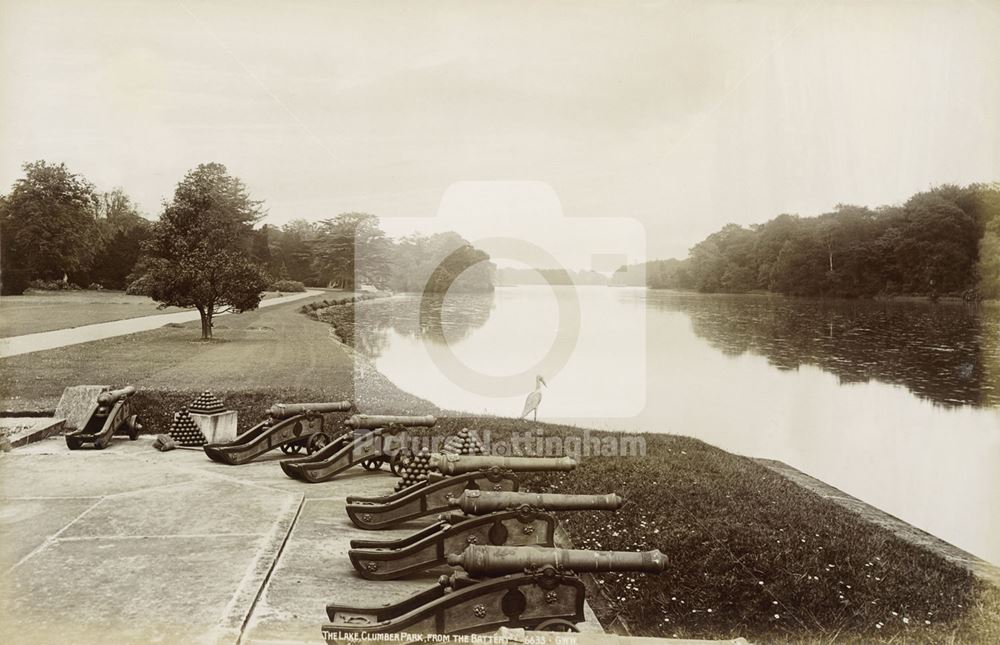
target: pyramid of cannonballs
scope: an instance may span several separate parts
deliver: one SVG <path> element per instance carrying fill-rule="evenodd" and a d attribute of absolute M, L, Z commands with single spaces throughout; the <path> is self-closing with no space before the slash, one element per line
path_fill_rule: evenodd
<path fill-rule="evenodd" d="M 174 414 L 173 420 L 169 428 L 168 433 L 177 444 L 183 446 L 202 446 L 206 443 L 206 439 L 188 412 L 187 408 L 182 408 L 182 410 Z"/>
<path fill-rule="evenodd" d="M 190 412 L 201 414 L 216 414 L 226 411 L 221 401 L 211 392 L 206 390 L 200 394 L 188 408 Z"/>
<path fill-rule="evenodd" d="M 395 490 L 399 491 L 419 483 L 426 480 L 429 474 L 434 468 L 431 464 L 431 454 L 428 449 L 424 448 L 409 461 L 405 466 L 400 469 L 400 474 L 402 478 L 396 485 Z"/>
<path fill-rule="evenodd" d="M 482 444 L 473 432 L 464 427 L 458 434 L 450 436 L 446 441 L 442 451 L 447 454 L 470 455 L 480 455 L 484 453 L 484 449 Z"/>

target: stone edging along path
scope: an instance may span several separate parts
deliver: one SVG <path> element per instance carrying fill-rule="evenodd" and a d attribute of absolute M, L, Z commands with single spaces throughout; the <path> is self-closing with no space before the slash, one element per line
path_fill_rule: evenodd
<path fill-rule="evenodd" d="M 796 484 L 858 515 L 864 520 L 888 530 L 900 539 L 928 550 L 944 559 L 968 570 L 981 580 L 1000 588 L 1000 568 L 937 537 L 913 526 L 840 490 L 780 461 L 758 458 L 754 458 L 755 462 L 782 476 Z"/>

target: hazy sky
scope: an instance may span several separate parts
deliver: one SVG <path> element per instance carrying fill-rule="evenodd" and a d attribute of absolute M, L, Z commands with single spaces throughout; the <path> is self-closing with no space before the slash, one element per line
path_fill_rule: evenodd
<path fill-rule="evenodd" d="M 104 190 L 121 185 L 154 217 L 184 172 L 200 162 L 221 161 L 267 204 L 272 225 L 360 209 L 387 218 L 435 216 L 449 187 L 496 181 L 548 185 L 557 206 L 523 207 L 526 224 L 518 233 L 531 239 L 530 217 L 632 217 L 644 225 L 649 257 L 684 256 L 688 247 L 727 222 L 758 223 L 784 211 L 812 215 L 843 201 L 873 205 L 900 201 L 911 193 L 940 183 L 1000 180 L 1000 7 L 996 0 L 894 1 L 500 2 L 14 2 L 0 0 L 0 190 L 6 191 L 27 160 L 64 161 Z M 476 217 L 475 199 L 458 199 Z"/>

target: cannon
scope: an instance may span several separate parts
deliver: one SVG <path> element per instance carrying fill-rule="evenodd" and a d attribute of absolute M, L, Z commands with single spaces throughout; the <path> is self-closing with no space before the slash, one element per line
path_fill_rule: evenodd
<path fill-rule="evenodd" d="M 344 440 L 324 428 L 323 414 L 350 411 L 354 404 L 348 401 L 322 403 L 276 404 L 268 410 L 268 418 L 240 435 L 230 442 L 205 444 L 203 448 L 207 456 L 215 461 L 231 465 L 239 465 L 247 463 L 278 447 L 287 454 L 296 454 L 304 449 L 307 454 L 312 454 L 327 446 Z"/>
<path fill-rule="evenodd" d="M 434 524 L 410 536 L 397 540 L 352 540 L 349 558 L 361 576 L 368 579 L 394 579 L 444 564 L 448 555 L 461 553 L 469 544 L 553 546 L 557 521 L 547 511 L 618 510 L 623 500 L 616 495 L 573 495 L 467 490 L 452 503 L 467 514 L 444 515 Z"/>
<path fill-rule="evenodd" d="M 574 469 L 577 464 L 571 457 L 548 458 L 544 457 L 507 457 L 476 455 L 463 455 L 435 453 L 431 458 L 431 462 L 438 471 L 445 475 L 455 475 L 478 471 L 495 470 L 514 472 L 527 472 L 539 470 L 539 464 L 545 464 L 545 471 L 569 471 Z"/>
<path fill-rule="evenodd" d="M 616 494 L 600 495 L 554 494 L 523 492 L 504 492 L 473 490 L 466 490 L 453 504 L 468 515 L 481 515 L 502 510 L 525 509 L 572 510 L 618 510 L 624 501 Z"/>
<path fill-rule="evenodd" d="M 638 553 L 576 550 L 523 546 L 485 546 L 472 544 L 461 553 L 448 556 L 448 563 L 465 569 L 440 578 L 437 586 L 419 593 L 401 602 L 379 607 L 359 607 L 330 603 L 327 607 L 329 622 L 322 627 L 324 638 L 329 641 L 360 634 L 405 632 L 415 634 L 458 635 L 488 632 L 503 627 L 533 629 L 543 631 L 576 631 L 576 624 L 584 620 L 585 587 L 578 573 L 608 571 L 632 571 L 654 574 L 661 573 L 666 565 L 666 557 L 657 550 Z"/>
<path fill-rule="evenodd" d="M 437 422 L 434 416 L 409 416 L 353 415 L 344 424 L 354 432 L 347 431 L 340 442 L 305 458 L 284 460 L 279 464 L 287 476 L 311 483 L 328 481 L 355 465 L 360 465 L 367 470 L 377 470 L 387 461 L 394 475 L 412 452 L 401 446 L 397 440 L 398 435 L 411 427 L 431 427 Z"/>
<path fill-rule="evenodd" d="M 661 573 L 666 566 L 666 556 L 658 550 L 639 552 L 594 551 L 587 550 L 471 545 L 461 553 L 448 555 L 447 563 L 452 566 L 459 566 L 472 576 L 500 576 L 523 571 L 543 571 L 549 568 L 556 571 L 597 572 L 630 571 L 648 573 Z"/>
<path fill-rule="evenodd" d="M 515 463 L 517 471 L 500 468 L 505 459 L 496 457 L 486 457 L 476 462 L 481 469 L 450 477 L 435 472 L 425 481 L 388 496 L 378 497 L 347 496 L 346 511 L 353 523 L 361 529 L 385 529 L 410 520 L 452 510 L 455 501 L 467 490 L 514 491 L 518 489 L 517 472 L 564 470 L 571 466 L 575 468 L 575 462 L 561 458 L 519 458 Z"/>
<path fill-rule="evenodd" d="M 120 389 L 103 391 L 96 398 L 82 427 L 65 435 L 66 446 L 71 450 L 79 449 L 84 443 L 90 443 L 96 449 L 101 450 L 109 445 L 113 435 L 123 430 L 131 440 L 136 440 L 142 427 L 137 415 L 133 412 L 131 398 L 137 391 L 132 385 Z"/>

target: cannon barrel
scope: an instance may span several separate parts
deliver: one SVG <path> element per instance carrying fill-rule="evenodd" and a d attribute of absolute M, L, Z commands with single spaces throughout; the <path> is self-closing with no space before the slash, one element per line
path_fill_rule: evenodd
<path fill-rule="evenodd" d="M 416 427 L 429 427 L 435 425 L 436 421 L 435 417 L 430 415 L 420 416 L 392 415 L 371 415 L 357 414 L 352 416 L 344 423 L 348 426 L 355 429 L 362 429 L 371 430 L 393 426 Z"/>
<path fill-rule="evenodd" d="M 471 544 L 459 554 L 449 554 L 446 561 L 449 565 L 461 567 L 472 576 L 497 576 L 550 567 L 560 570 L 578 572 L 600 572 L 631 571 L 651 573 L 661 573 L 666 565 L 666 556 L 658 550 L 638 552 L 575 550 L 541 547 L 519 546 L 488 546 Z"/>
<path fill-rule="evenodd" d="M 296 415 L 305 414 L 318 414 L 334 412 L 342 412 L 351 410 L 353 406 L 352 402 L 348 401 L 339 401 L 337 402 L 303 403 L 293 404 L 276 403 L 268 411 L 268 415 L 275 419 L 285 419 Z"/>
<path fill-rule="evenodd" d="M 455 475 L 484 470 L 492 468 L 516 472 L 549 471 L 566 471 L 573 470 L 577 465 L 576 461 L 568 457 L 551 458 L 539 457 L 509 457 L 442 454 L 433 455 L 431 461 L 443 475 Z"/>
<path fill-rule="evenodd" d="M 132 395 L 136 392 L 136 388 L 133 386 L 126 386 L 126 387 L 115 390 L 106 391 L 99 394 L 97 400 L 99 404 L 104 405 L 112 404 L 124 398 L 126 398 Z"/>
<path fill-rule="evenodd" d="M 551 494 L 523 492 L 466 490 L 452 503 L 468 515 L 482 515 L 503 510 L 512 510 L 522 507 L 529 507 L 534 509 L 555 511 L 562 510 L 617 510 L 624 502 L 617 494 L 597 495 Z"/>

